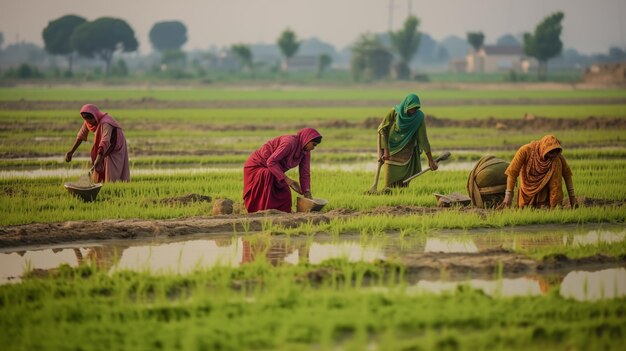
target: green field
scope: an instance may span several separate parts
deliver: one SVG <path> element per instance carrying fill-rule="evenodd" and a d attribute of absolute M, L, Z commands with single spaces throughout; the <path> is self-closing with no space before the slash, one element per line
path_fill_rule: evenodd
<path fill-rule="evenodd" d="M 101 350 L 106 349 L 249 350 L 270 349 L 289 350 L 332 349 L 361 350 L 374 347 L 381 350 L 418 350 L 427 349 L 450 350 L 524 350 L 540 346 L 547 349 L 616 350 L 621 348 L 626 331 L 624 323 L 625 306 L 623 298 L 607 301 L 579 302 L 559 297 L 555 292 L 546 296 L 495 298 L 467 288 L 441 295 L 410 293 L 406 284 L 389 282 L 385 266 L 335 262 L 316 268 L 303 266 L 276 268 L 264 262 L 239 269 L 217 269 L 197 272 L 183 277 L 125 273 L 111 275 L 88 267 L 77 270 L 61 269 L 57 278 L 33 279 L 14 286 L 0 286 L 0 328 L 0 340 L 5 348 L 14 350 L 53 349 Z M 328 277 L 316 282 L 299 279 L 319 270 L 329 272 Z"/>
<path fill-rule="evenodd" d="M 58 241 L 55 235 L 79 222 L 107 233 L 108 226 L 142 220 L 155 225 L 154 242 L 178 234 L 159 231 L 157 221 L 170 219 L 182 227 L 194 225 L 192 219 L 239 221 L 227 235 L 233 240 L 244 235 L 250 241 L 292 237 L 312 241 L 317 235 L 335 237 L 357 236 L 362 243 L 384 244 L 390 235 L 417 241 L 440 237 L 444 231 L 456 230 L 456 238 L 487 242 L 497 236 L 512 244 L 489 249 L 505 257 L 520 255 L 536 262 L 560 262 L 562 269 L 542 274 L 505 271 L 502 261 L 492 263 L 499 268 L 480 277 L 497 288 L 492 294 L 471 284 L 476 278 L 470 271 L 453 281 L 447 268 L 434 274 L 451 289 L 438 293 L 420 290 L 401 257 L 363 262 L 332 258 L 317 265 L 303 261 L 290 265 L 268 261 L 270 245 L 252 262 L 236 267 L 198 267 L 184 274 L 125 271 L 96 260 L 74 267 L 24 268 L 24 276 L 13 284 L 0 285 L 0 345 L 7 350 L 61 349 L 66 350 L 458 350 L 622 350 L 626 336 L 626 293 L 618 280 L 606 299 L 578 300 L 560 292 L 563 275 L 578 270 L 585 273 L 610 268 L 621 274 L 625 262 L 626 140 L 622 123 L 606 126 L 577 124 L 593 116 L 619 122 L 626 119 L 626 103 L 593 103 L 594 99 L 626 99 L 625 89 L 574 90 L 571 86 L 523 88 L 516 86 L 437 89 L 382 84 L 356 87 L 186 87 L 174 88 L 100 87 L 0 88 L 0 103 L 24 103 L 24 107 L 0 110 L 0 240 L 28 243 L 29 234 L 50 230 L 38 247 L 0 247 L 0 261 L 24 258 L 33 249 L 65 250 L 80 247 L 78 242 Z M 574 175 L 575 190 L 581 204 L 579 208 L 485 210 L 461 208 L 439 209 L 433 193 L 465 193 L 469 169 L 482 155 L 491 154 L 510 160 L 519 146 L 548 134 L 557 134 Z M 250 153 L 269 139 L 308 126 L 316 127 L 325 138 L 312 155 L 312 195 L 330 201 L 316 220 L 278 222 L 272 213 L 260 218 L 245 214 L 242 198 L 243 164 Z M 448 165 L 415 179 L 409 186 L 385 195 L 364 195 L 374 178 L 376 124 L 391 107 L 387 101 L 400 101 L 407 91 L 417 89 L 427 114 L 453 122 L 468 123 L 496 118 L 507 123 L 522 119 L 525 114 L 563 120 L 556 129 L 542 124 L 529 128 L 460 125 L 427 127 L 433 153 L 453 152 Z M 95 202 L 86 203 L 69 195 L 62 185 L 87 172 L 90 143 L 82 144 L 70 165 L 62 161 L 82 123 L 77 110 L 91 99 L 122 103 L 111 109 L 100 104 L 124 126 L 131 160 L 131 183 L 105 183 Z M 214 202 L 168 203 L 162 201 L 191 193 L 234 200 L 235 214 L 217 218 L 211 214 Z M 605 225 L 617 230 L 609 233 L 613 241 L 579 245 L 563 245 L 572 235 L 563 226 L 594 225 L 591 235 L 601 236 Z M 501 285 L 521 279 L 540 280 L 546 289 L 539 294 L 505 295 Z M 27 104 L 36 101 L 76 102 L 76 109 L 58 108 Z M 230 102 L 225 107 L 204 109 L 183 104 L 196 101 Z M 132 245 L 133 231 L 115 237 L 117 245 Z M 146 108 L 124 108 L 124 100 L 147 100 Z M 151 99 L 175 102 L 179 107 L 150 107 Z M 75 236 L 100 249 L 110 242 Z M 358 100 L 381 101 L 381 107 L 354 106 Z M 427 101 L 452 101 L 451 105 L 428 106 Z M 578 99 L 592 101 L 588 105 L 563 102 Z M 294 101 L 316 102 L 307 107 L 292 105 Z M 254 219 L 262 222 L 260 230 L 249 228 Z M 547 230 L 540 235 L 528 230 L 529 226 Z M 435 259 L 453 259 L 443 253 L 433 253 Z M 349 107 L 336 107 L 340 100 L 352 101 Z M 191 237 L 209 239 L 211 235 L 196 232 Z M 533 246 L 544 239 L 558 244 Z M 450 261 L 450 271 L 465 261 Z M 596 282 L 589 280 L 580 284 L 591 289 Z M 297 170 L 288 171 L 289 176 L 298 180 Z M 470 253 L 457 260 L 476 259 Z M 479 232 L 493 227 L 497 234 Z"/>
<path fill-rule="evenodd" d="M 427 85 L 407 84 L 401 88 L 397 87 L 364 86 L 360 88 L 310 87 L 298 87 L 264 86 L 252 88 L 246 87 L 227 87 L 223 88 L 203 87 L 190 88 L 186 87 L 140 88 L 119 86 L 94 88 L 88 86 L 80 89 L 72 88 L 0 88 L 0 100 L 57 101 L 72 101 L 109 100 L 150 99 L 183 101 L 214 100 L 232 101 L 237 100 L 331 100 L 398 100 L 410 91 L 416 91 L 424 101 L 432 100 L 451 99 L 473 100 L 478 99 L 538 99 L 561 98 L 573 99 L 582 98 L 626 98 L 626 91 L 619 89 L 576 90 L 566 86 L 562 89 L 540 89 L 524 90 L 512 88 L 508 89 L 490 88 L 477 88 L 472 90 L 432 88 Z"/>

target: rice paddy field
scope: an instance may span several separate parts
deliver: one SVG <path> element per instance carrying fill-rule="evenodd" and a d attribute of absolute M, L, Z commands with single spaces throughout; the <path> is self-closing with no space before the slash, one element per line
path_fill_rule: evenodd
<path fill-rule="evenodd" d="M 391 83 L 366 86 L 243 86 L 133 87 L 129 86 L 41 87 L 24 86 L 0 88 L 0 345 L 7 350 L 143 350 L 475 350 L 486 349 L 622 350 L 626 335 L 626 89 L 558 85 L 416 85 Z M 492 210 L 463 207 L 439 208 L 434 194 L 466 193 L 467 176 L 479 157 L 491 154 L 509 161 L 520 146 L 550 133 L 560 138 L 572 172 L 579 207 L 548 210 L 518 209 Z M 296 133 L 302 127 L 315 127 L 324 139 L 311 155 L 312 196 L 329 200 L 322 212 L 285 214 L 275 211 L 247 214 L 242 200 L 243 164 L 250 153 L 274 136 Z M 434 156 L 450 151 L 453 156 L 438 168 L 415 179 L 409 186 L 384 195 L 368 195 L 376 170 L 376 128 L 386 113 L 410 91 L 419 94 Z M 131 163 L 131 182 L 105 184 L 94 202 L 85 202 L 68 194 L 62 185 L 88 173 L 91 143 L 83 143 L 70 163 L 63 162 L 82 123 L 78 110 L 89 102 L 112 114 L 125 129 Z M 212 215 L 217 198 L 234 200 L 233 214 Z M 297 180 L 297 169 L 287 172 Z"/>

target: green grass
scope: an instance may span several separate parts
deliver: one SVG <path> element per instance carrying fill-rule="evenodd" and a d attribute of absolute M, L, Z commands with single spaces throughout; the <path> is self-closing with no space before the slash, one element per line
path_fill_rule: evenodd
<path fill-rule="evenodd" d="M 556 289 L 544 296 L 506 298 L 489 296 L 463 286 L 456 292 L 437 295 L 407 293 L 406 283 L 395 283 L 390 270 L 380 265 L 337 262 L 322 267 L 327 276 L 314 284 L 305 278 L 320 269 L 301 265 L 277 267 L 262 262 L 238 268 L 215 268 L 182 276 L 154 275 L 126 272 L 113 274 L 88 267 L 74 269 L 62 268 L 56 278 L 28 279 L 21 284 L 0 286 L 0 343 L 8 350 L 59 349 L 104 350 L 116 349 L 237 350 L 332 350 L 336 349 L 361 350 L 375 346 L 381 350 L 416 350 L 427 349 L 450 350 L 526 350 L 540 347 L 546 349 L 621 349 L 626 332 L 624 298 L 580 303 L 560 297 Z M 376 290 L 366 289 L 371 285 L 385 288 Z"/>
<path fill-rule="evenodd" d="M 248 101 L 283 100 L 394 100 L 400 101 L 408 92 L 416 92 L 424 101 L 443 99 L 459 99 L 463 100 L 533 98 L 541 99 L 560 98 L 626 98 L 626 92 L 622 89 L 577 90 L 571 89 L 554 90 L 528 89 L 468 89 L 463 90 L 430 88 L 426 85 L 387 86 L 373 85 L 369 86 L 340 88 L 334 87 L 274 87 L 261 84 L 263 86 L 238 88 L 230 87 L 192 87 L 142 88 L 118 86 L 97 88 L 89 87 L 80 88 L 72 87 L 37 88 L 27 87 L 0 88 L 0 100 L 86 101 L 99 100 L 121 100 L 149 98 L 153 99 L 187 101 L 212 100 Z"/>
<path fill-rule="evenodd" d="M 602 242 L 593 244 L 563 247 L 553 246 L 545 246 L 534 248 L 517 249 L 516 251 L 536 259 L 549 259 L 555 255 L 563 255 L 573 259 L 600 255 L 624 258 L 626 257 L 626 239 L 618 242 Z"/>
<path fill-rule="evenodd" d="M 85 203 L 70 196 L 62 186 L 63 182 L 75 179 L 47 178 L 21 179 L 0 179 L 0 225 L 11 225 L 38 222 L 59 222 L 69 220 L 98 220 L 110 218 L 175 218 L 208 215 L 212 209 L 209 203 L 197 203 L 187 206 L 168 206 L 158 203 L 160 199 L 192 193 L 229 198 L 241 204 L 242 188 L 242 172 L 239 167 L 231 171 L 204 172 L 189 174 L 184 171 L 170 175 L 152 175 L 132 176 L 132 183 L 111 183 L 104 186 L 95 203 Z M 342 208 L 365 210 L 385 206 L 436 206 L 435 199 L 432 193 L 466 192 L 467 171 L 447 171 L 427 173 L 417 179 L 407 188 L 399 190 L 388 196 L 367 196 L 362 194 L 371 187 L 373 173 L 359 171 L 355 172 L 318 170 L 312 169 L 312 195 L 330 200 L 327 210 Z M 558 211 L 505 211 L 504 215 L 497 213 L 485 219 L 475 213 L 455 214 L 447 213 L 411 223 L 393 224 L 394 220 L 375 217 L 370 221 L 386 223 L 380 230 L 397 229 L 389 226 L 406 225 L 419 228 L 465 228 L 491 226 L 496 227 L 537 223 L 565 223 L 590 222 L 623 222 L 624 209 L 619 207 L 611 210 L 588 208 Z M 572 160 L 571 164 L 577 195 L 603 199 L 626 200 L 626 178 L 622 177 L 626 169 L 626 160 L 603 161 Z M 369 222 L 356 220 L 364 228 L 370 226 Z M 297 173 L 293 170 L 287 173 L 297 180 Z M 353 227 L 346 227 L 345 231 L 353 231 Z M 327 227 L 319 231 L 328 231 Z"/>
<path fill-rule="evenodd" d="M 382 105 L 378 107 L 335 107 L 265 108 L 259 109 L 233 108 L 221 109 L 217 108 L 197 109 L 106 109 L 105 105 L 100 107 L 111 114 L 127 129 L 133 129 L 133 124 L 148 125 L 155 122 L 176 124 L 178 130 L 187 130 L 202 126 L 207 130 L 210 126 L 233 125 L 271 125 L 277 123 L 296 123 L 328 121 L 338 120 L 343 121 L 361 122 L 368 118 L 382 118 L 393 107 Z M 617 104 L 615 105 L 583 105 L 579 106 L 563 105 L 497 105 L 475 106 L 423 106 L 424 113 L 438 117 L 458 120 L 489 117 L 509 119 L 520 119 L 528 112 L 538 116 L 552 118 L 586 118 L 590 116 L 626 118 L 626 105 Z M 81 120 L 78 110 L 82 107 L 77 105 L 76 110 L 0 110 L 0 123 L 19 130 L 19 128 L 10 125 L 18 122 L 18 126 L 26 130 L 36 128 L 45 130 L 51 128 L 80 126 Z"/>
<path fill-rule="evenodd" d="M 175 156 L 133 156 L 130 161 L 131 169 L 151 169 L 155 170 L 167 168 L 221 168 L 226 167 L 241 168 L 249 155 L 244 152 L 239 154 L 225 155 L 207 155 L 197 156 L 193 155 Z M 21 171 L 31 171 L 61 169 L 87 169 L 88 161 L 74 159 L 73 163 L 66 163 L 63 159 L 63 153 L 66 144 L 59 145 L 57 154 L 48 158 L 0 159 L 0 171 L 16 170 Z M 343 151 L 339 153 L 333 150 L 325 150 L 321 147 L 316 149 L 312 163 L 314 168 L 322 166 L 326 167 L 333 166 L 353 166 L 356 171 L 359 167 L 372 166 L 375 162 L 375 154 L 373 150 L 361 152 Z M 626 159 L 626 150 L 612 147 L 602 148 L 598 147 L 589 149 L 568 149 L 565 156 L 569 160 L 599 160 L 603 162 L 611 162 L 615 160 Z M 447 164 L 451 164 L 455 162 L 475 162 L 487 153 L 509 161 L 514 156 L 515 150 L 503 151 L 492 150 L 486 151 L 466 149 L 467 150 L 454 150 Z M 87 158 L 88 146 L 84 146 L 75 154 Z"/>
<path fill-rule="evenodd" d="M 537 140 L 549 133 L 553 133 L 562 141 L 565 155 L 585 150 L 588 155 L 616 155 L 626 148 L 626 141 L 623 130 L 619 129 L 598 130 L 594 129 L 520 132 L 516 130 L 499 131 L 494 128 L 428 128 L 429 141 L 434 154 L 443 150 L 466 150 L 485 153 L 505 152 L 511 155 L 521 146 L 533 140 Z M 297 129 L 276 130 L 227 131 L 162 129 L 147 131 L 129 127 L 125 132 L 131 158 L 148 156 L 152 157 L 177 155 L 182 158 L 193 156 L 208 156 L 217 154 L 248 155 L 268 140 L 280 135 L 297 133 Z M 71 147 L 76 138 L 76 131 L 67 128 L 63 131 L 15 131 L 11 130 L 0 132 L 0 155 L 5 158 L 58 156 L 60 160 Z M 352 128 L 333 128 L 329 126 L 317 128 L 324 137 L 323 142 L 313 155 L 328 153 L 374 153 L 376 146 L 376 133 L 374 129 Z M 91 148 L 91 141 L 81 145 L 76 156 L 87 155 Z"/>

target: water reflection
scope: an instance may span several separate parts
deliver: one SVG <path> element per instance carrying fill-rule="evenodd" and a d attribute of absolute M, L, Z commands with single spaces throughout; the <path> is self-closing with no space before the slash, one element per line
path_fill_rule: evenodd
<path fill-rule="evenodd" d="M 120 270 L 149 271 L 155 273 L 176 273 L 181 274 L 190 272 L 195 268 L 213 267 L 218 265 L 237 266 L 241 263 L 242 249 L 241 238 L 234 241 L 199 240 L 150 246 L 142 246 L 130 247 L 123 251 L 119 260 L 114 269 Z"/>
<path fill-rule="evenodd" d="M 601 243 L 615 243 L 620 242 L 625 240 L 626 234 L 624 231 L 617 233 L 609 231 L 601 231 L 593 230 L 586 234 L 582 235 L 574 235 L 572 241 L 574 246 L 578 246 L 591 245 Z"/>
<path fill-rule="evenodd" d="M 452 292 L 458 289 L 460 285 L 468 286 L 474 289 L 483 291 L 486 294 L 492 296 L 510 297 L 517 296 L 535 296 L 545 294 L 548 290 L 546 284 L 541 282 L 539 278 L 535 278 L 523 277 L 524 278 L 492 280 L 484 280 L 474 279 L 466 281 L 458 282 L 435 281 L 421 280 L 415 285 L 409 288 L 409 292 L 416 293 L 437 293 Z"/>
<path fill-rule="evenodd" d="M 439 281 L 421 280 L 416 284 L 408 288 L 409 293 L 433 293 L 438 294 L 448 292 L 453 292 L 463 286 L 467 286 L 482 291 L 488 295 L 496 297 L 535 296 L 546 294 L 549 290 L 552 284 L 558 284 L 560 295 L 566 298 L 570 298 L 580 301 L 592 301 L 603 299 L 617 298 L 626 296 L 626 268 L 613 268 L 597 271 L 573 271 L 566 274 L 562 279 L 556 278 L 548 279 L 539 275 L 514 279 L 486 280 L 475 279 L 453 282 L 438 280 Z"/>
<path fill-rule="evenodd" d="M 425 247 L 424 252 L 428 252 L 459 253 L 476 253 L 480 251 L 472 239 L 468 239 L 440 238 L 428 238 Z"/>
<path fill-rule="evenodd" d="M 122 246 L 118 243 L 87 247 L 71 247 L 22 251 L 0 252 L 0 284 L 19 282 L 26 270 L 50 270 L 64 264 L 74 267 L 83 263 L 91 263 L 108 272 L 126 270 L 181 274 L 217 266 L 227 266 L 236 267 L 260 260 L 265 260 L 273 265 L 306 263 L 317 264 L 332 259 L 341 259 L 370 262 L 423 253 L 465 253 L 474 254 L 493 249 L 521 249 L 548 248 L 623 242 L 626 238 L 626 232 L 622 226 L 610 228 L 596 227 L 591 230 L 573 226 L 559 226 L 563 230 L 552 233 L 482 233 L 445 231 L 429 237 L 389 235 L 368 238 L 360 235 L 325 236 L 284 238 L 280 236 L 254 235 L 240 237 L 229 235 L 218 236 L 212 235 L 211 239 L 199 238 L 184 241 L 148 242 L 124 241 Z M 596 272 L 578 271 L 554 278 L 537 275 L 521 277 L 505 275 L 502 280 L 476 279 L 461 281 L 437 280 L 410 280 L 416 283 L 409 291 L 437 293 L 455 290 L 461 285 L 466 285 L 494 296 L 542 295 L 551 287 L 560 287 L 560 293 L 565 297 L 583 300 L 626 296 L 626 271 L 623 267 Z"/>
<path fill-rule="evenodd" d="M 386 258 L 382 249 L 374 244 L 368 247 L 356 242 L 344 242 L 342 243 L 325 243 L 323 244 L 313 243 L 310 248 L 309 255 L 309 262 L 313 264 L 318 264 L 324 261 L 335 258 L 342 258 L 352 262 L 363 261 L 368 262 L 372 262 L 376 260 Z"/>
<path fill-rule="evenodd" d="M 581 301 L 591 301 L 601 299 L 614 298 L 626 296 L 626 268 L 616 268 L 614 269 L 608 269 L 595 272 L 575 271 L 568 273 L 563 280 L 560 287 L 560 294 L 565 297 Z"/>
<path fill-rule="evenodd" d="M 56 268 L 63 264 L 75 267 L 79 265 L 79 257 L 86 254 L 87 249 L 77 249 L 52 249 L 33 251 L 20 251 L 8 253 L 0 253 L 0 283 L 17 282 L 21 281 L 22 274 L 27 269 L 31 269 L 48 270 Z"/>

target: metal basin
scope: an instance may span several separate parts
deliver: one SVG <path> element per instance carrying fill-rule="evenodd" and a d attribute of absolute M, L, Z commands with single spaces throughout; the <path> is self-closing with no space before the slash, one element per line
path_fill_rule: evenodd
<path fill-rule="evenodd" d="M 329 202 L 324 199 L 320 199 L 312 198 L 314 199 L 309 199 L 302 197 L 297 197 L 297 212 L 312 212 L 319 211 Z"/>
<path fill-rule="evenodd" d="M 90 202 L 95 200 L 102 186 L 102 183 L 91 184 L 87 185 L 78 183 L 73 183 L 69 182 L 64 184 L 64 186 L 69 193 L 80 198 L 86 202 Z"/>

